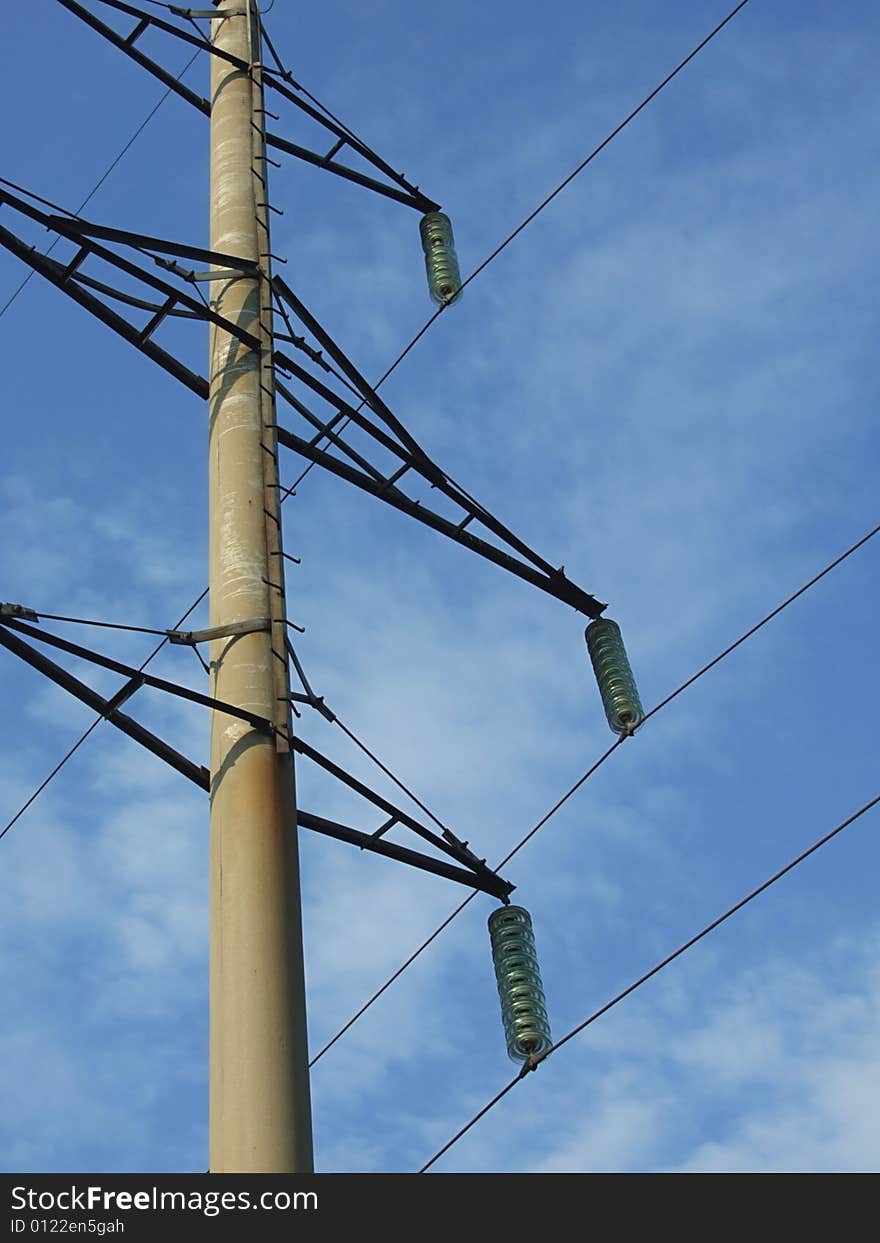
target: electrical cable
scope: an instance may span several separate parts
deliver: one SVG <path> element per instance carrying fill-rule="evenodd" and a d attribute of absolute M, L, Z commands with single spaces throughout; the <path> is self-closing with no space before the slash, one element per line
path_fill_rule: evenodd
<path fill-rule="evenodd" d="M 713 931 L 839 834 L 880 802 L 880 793 L 843 821 L 719 916 L 571 1030 L 538 1059 L 524 1064 L 523 1069 L 484 1107 L 420 1168 L 419 1173 L 424 1173 L 503 1098 L 519 1082 L 546 1059 Z"/>
<path fill-rule="evenodd" d="M 171 88 L 168 88 L 134 132 L 80 204 L 75 213 L 70 213 L 44 200 L 38 200 L 76 218 L 98 191 L 171 93 Z M 36 271 L 32 269 L 0 309 L 0 319 L 4 315 L 31 279 Z M 180 81 L 201 53 L 200 48 L 190 59 L 177 76 L 176 81 Z M 57 236 L 46 252 L 46 256 L 50 255 L 61 239 Z M 34 199 L 39 196 L 31 195 Z"/>
<path fill-rule="evenodd" d="M 120 631 L 140 633 L 167 637 L 169 631 L 133 625 L 112 623 L 103 621 L 49 614 L 38 610 L 30 610 L 41 620 L 47 620 L 80 625 L 105 628 Z"/>
<path fill-rule="evenodd" d="M 260 24 L 262 37 L 276 64 L 278 73 L 281 77 L 307 98 L 330 120 L 356 143 L 370 153 L 375 154 L 366 142 L 362 139 L 316 97 L 296 80 L 290 70 L 284 65 L 261 20 Z M 263 67 L 270 75 L 274 72 L 267 67 Z"/>
<path fill-rule="evenodd" d="M 0 183 L 44 206 L 49 208 L 56 212 L 73 219 L 77 219 L 77 213 L 71 211 L 37 194 L 25 187 L 20 185 L 9 179 L 0 176 Z"/>
<path fill-rule="evenodd" d="M 506 248 L 630 123 L 745 6 L 749 0 L 741 0 L 736 6 L 606 137 L 470 274 L 460 286 L 460 291 L 465 288 L 493 262 Z M 450 304 L 446 303 L 439 306 L 394 361 L 381 378 L 373 387 L 377 390 L 398 366 Z M 286 495 L 291 495 L 317 463 L 311 462 L 305 467 Z M 338 433 L 344 431 L 350 420 L 346 419 L 339 427 Z M 282 64 L 269 44 L 277 63 Z M 357 411 L 363 407 L 363 401 Z"/>
<path fill-rule="evenodd" d="M 741 0 L 728 14 L 628 115 L 520 224 L 467 278 L 461 285 L 462 290 L 494 260 L 611 142 L 699 53 L 745 6 L 750 0 Z M 440 312 L 446 308 L 442 305 Z"/>
<path fill-rule="evenodd" d="M 378 767 L 389 778 L 441 829 L 444 834 L 449 834 L 451 830 L 388 768 L 334 713 L 333 721 Z"/>
<path fill-rule="evenodd" d="M 638 729 L 642 728 L 645 722 L 670 703 L 803 594 L 880 532 L 879 524 L 840 555 L 731 644 L 661 701 L 645 715 Z M 436 938 L 438 934 L 454 920 L 476 895 L 476 891 L 465 899 L 360 1008 L 312 1060 L 311 1066 L 356 1022 L 403 972 Z M 495 868 L 496 873 L 528 842 L 549 819 L 605 762 L 628 735 L 621 735 L 609 749 L 595 762 Z"/>

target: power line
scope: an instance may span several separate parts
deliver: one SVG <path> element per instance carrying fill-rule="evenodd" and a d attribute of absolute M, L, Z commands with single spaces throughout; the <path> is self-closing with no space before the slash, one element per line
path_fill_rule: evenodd
<path fill-rule="evenodd" d="M 747 4 L 749 0 L 741 0 L 736 6 L 628 115 L 517 227 L 468 277 L 462 284 L 462 290 L 479 274 L 562 192 L 601 152 L 699 53 Z"/>
<path fill-rule="evenodd" d="M 880 532 L 879 524 L 831 562 L 801 587 L 688 679 L 647 713 L 639 727 L 670 703 L 803 594 Z M 472 892 L 362 1006 L 320 1051 L 311 1062 L 313 1066 L 341 1037 L 433 942 L 442 930 L 454 920 L 477 894 Z M 501 869 L 538 831 L 563 804 L 601 767 L 627 736 L 622 734 L 615 742 L 574 784 L 538 823 L 532 828 L 497 866 L 495 872 Z"/>
<path fill-rule="evenodd" d="M 448 828 L 360 739 L 334 714 L 334 721 L 339 727 L 380 769 L 385 774 L 446 834 L 450 832 Z"/>
<path fill-rule="evenodd" d="M 791 604 L 835 568 L 880 532 L 880 524 L 870 531 L 824 568 L 706 665 L 647 713 L 642 723 L 666 706 L 675 698 Z"/>
<path fill-rule="evenodd" d="M 54 768 L 13 816 L 0 833 L 0 841 L 8 833 L 21 816 L 26 811 L 69 760 L 82 743 L 86 740 L 103 718 L 98 716 Z"/>
<path fill-rule="evenodd" d="M 0 841 L 50 782 L 64 766 L 104 717 L 98 716 L 76 742 L 40 785 L 15 814 L 0 833 Z M 178 629 L 208 594 L 207 587 L 181 617 L 173 629 Z M 167 634 L 147 657 L 139 667 L 139 671 L 143 671 L 158 654 L 168 641 Z"/>
<path fill-rule="evenodd" d="M 282 78 L 288 82 L 304 96 L 310 100 L 319 110 L 341 130 L 362 147 L 369 150 L 368 144 L 305 87 L 295 79 L 288 67 L 283 63 L 261 20 L 261 34 Z"/>
<path fill-rule="evenodd" d="M 459 288 L 463 290 L 495 260 L 502 252 L 629 124 L 746 5 L 749 0 L 742 0 L 606 137 L 470 274 Z M 448 307 L 447 303 L 439 306 L 394 361 L 374 387 L 378 389 L 404 359 L 433 324 Z M 289 490 L 291 494 L 308 474 L 316 463 L 310 462 Z M 343 432 L 350 421 L 348 417 L 339 426 L 338 433 Z M 363 400 L 357 411 L 364 406 Z M 271 49 L 277 60 L 277 54 Z"/>
<path fill-rule="evenodd" d="M 170 86 L 136 129 L 80 204 L 74 213 L 68 213 L 65 209 L 55 208 L 75 217 L 84 209 L 113 171 L 159 109 L 172 92 Z M 36 270 L 32 269 L 0 309 L 0 319 L 4 315 L 35 274 Z M 200 48 L 190 59 L 177 76 L 176 81 L 180 81 L 201 53 Z M 57 236 L 45 253 L 46 257 L 51 254 L 61 239 Z"/>
<path fill-rule="evenodd" d="M 610 1010 L 774 884 L 880 802 L 880 793 L 856 811 L 718 917 L 571 1030 L 537 1060 L 525 1063 L 522 1070 L 434 1155 L 418 1172 L 423 1174 L 503 1098 L 530 1071 Z"/>

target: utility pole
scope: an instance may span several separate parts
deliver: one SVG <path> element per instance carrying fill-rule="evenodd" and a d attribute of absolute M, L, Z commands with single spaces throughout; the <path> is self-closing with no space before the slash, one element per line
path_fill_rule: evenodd
<path fill-rule="evenodd" d="M 275 734 L 258 731 L 242 720 L 214 711 L 211 735 L 210 1168 L 212 1172 L 311 1172 L 313 1168 L 298 852 L 286 641 L 284 582 L 273 387 L 269 241 L 259 20 L 256 0 L 217 0 L 211 34 L 216 46 L 250 65 L 250 73 L 217 56 L 211 56 L 211 250 L 254 261 L 260 277 L 236 276 L 211 281 L 211 303 L 221 315 L 261 339 L 260 354 L 215 325 L 211 332 L 209 429 L 210 555 L 211 626 L 228 632 L 210 648 L 213 697 L 273 721 Z"/>
<path fill-rule="evenodd" d="M 210 626 L 206 631 L 164 631 L 171 643 L 211 643 L 210 696 L 169 682 L 33 626 L 42 616 L 24 604 L 0 603 L 0 647 L 12 652 L 210 794 L 210 1170 L 219 1173 L 312 1173 L 313 1165 L 297 825 L 484 892 L 507 904 L 514 887 L 432 815 L 440 835 L 292 733 L 292 704 L 299 700 L 331 721 L 338 719 L 312 690 L 288 637 L 278 458 L 280 444 L 593 619 L 586 636 L 610 726 L 630 734 L 641 719 L 641 708 L 617 624 L 601 618 L 606 606 L 527 545 L 440 469 L 291 288 L 271 272 L 267 146 L 418 211 L 430 296 L 442 305 L 457 300 L 460 279 L 449 220 L 434 203 L 293 81 L 261 26 L 258 0 L 213 0 L 210 39 L 119 0 L 102 2 L 137 21 L 125 36 L 76 0 L 58 2 L 211 120 L 210 249 L 86 221 L 11 183 L 0 181 L 0 206 L 74 244 L 73 258 L 62 264 L 0 224 L 0 244 L 209 404 Z M 549 1038 L 528 913 L 510 906 L 494 926 L 493 946 L 511 1057 L 534 1057 Z M 204 705 L 212 712 L 210 769 L 193 762 L 119 709 L 145 685 Z M 299 752 L 383 814 L 383 822 L 364 831 L 296 806 L 293 754 Z M 211 56 L 211 99 L 202 98 L 136 45 L 150 29 L 181 39 Z M 157 330 L 174 315 L 210 325 L 210 373 L 207 380 L 155 339 Z M 266 130 L 263 83 L 335 140 L 324 153 Z M 32 645 L 42 643 L 127 677 L 124 685 L 107 700 Z M 455 513 L 437 512 L 411 491 L 417 477 L 438 491 Z M 273 303 L 287 328 L 278 338 L 311 360 L 312 369 L 274 347 Z M 434 852 L 416 851 L 386 836 L 392 828 L 416 833 Z M 298 432 L 276 422 L 275 391 L 299 419 Z M 92 259 L 110 267 L 118 288 L 83 272 Z M 332 428 L 351 423 L 365 442 L 356 448 Z M 368 174 L 339 156 L 347 150 L 373 169 Z M 197 19 L 207 14 L 168 5 L 172 15 Z M 211 288 L 210 305 L 192 289 L 205 279 Z M 291 694 L 288 655 L 303 685 Z M 370 444 L 384 451 L 382 469 L 369 459 Z M 264 41 L 277 69 L 262 66 Z M 144 288 L 142 298 L 130 294 L 132 278 Z M 211 269 L 191 272 L 179 258 Z M 291 386 L 323 410 L 318 416 Z M 347 389 L 341 396 L 327 375 Z"/>

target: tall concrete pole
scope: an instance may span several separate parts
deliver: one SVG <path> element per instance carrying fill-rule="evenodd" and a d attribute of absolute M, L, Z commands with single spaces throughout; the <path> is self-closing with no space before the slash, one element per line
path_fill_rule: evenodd
<path fill-rule="evenodd" d="M 274 401 L 272 391 L 268 211 L 265 180 L 260 43 L 256 0 L 218 0 L 211 31 L 215 44 L 251 66 L 250 74 L 212 55 L 211 172 L 211 249 L 251 260 L 262 268 L 262 277 L 212 280 L 211 300 L 220 313 L 262 339 L 259 354 L 222 330 L 212 329 L 210 368 L 210 595 L 212 628 L 267 619 L 256 631 L 213 641 L 211 653 L 213 695 L 271 720 L 275 732 L 262 732 L 219 712 L 212 719 L 211 765 L 210 1169 L 214 1172 L 310 1172 L 313 1168 L 299 881 L 288 676 Z"/>

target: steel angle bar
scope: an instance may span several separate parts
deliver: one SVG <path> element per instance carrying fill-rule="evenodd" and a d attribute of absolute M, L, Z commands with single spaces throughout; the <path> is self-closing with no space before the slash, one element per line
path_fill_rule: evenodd
<path fill-rule="evenodd" d="M 373 834 L 373 840 L 379 840 L 383 833 L 397 823 L 409 829 L 479 875 L 491 874 L 497 882 L 499 878 L 468 848 L 466 843 L 447 831 L 442 837 L 425 827 L 407 813 L 367 786 L 302 739 L 294 738 L 292 745 L 296 751 L 321 767 L 390 817 L 389 822 Z"/>
<path fill-rule="evenodd" d="M 129 37 L 120 34 L 101 20 L 75 0 L 57 0 L 61 5 L 84 22 L 145 69 L 172 91 L 206 115 L 210 115 L 210 101 L 188 88 L 171 73 L 136 47 Z M 114 4 L 114 8 L 119 8 L 153 25 L 160 21 L 149 14 L 144 14 L 130 6 Z M 174 33 L 209 50 L 210 45 L 172 27 Z M 106 4 L 111 0 L 101 0 Z"/>
<path fill-rule="evenodd" d="M 58 217 L 49 215 L 47 226 L 68 236 L 80 235 L 118 243 L 143 251 L 156 251 L 226 268 L 236 269 L 247 275 L 255 277 L 260 273 L 252 261 L 236 256 L 214 251 L 140 233 L 118 229 L 77 218 Z M 59 226 L 59 222 L 67 227 L 63 231 Z"/>
<path fill-rule="evenodd" d="M 8 631 L 5 619 L 0 628 L 0 644 L 105 718 L 113 725 L 206 791 L 210 788 L 209 773 L 207 769 L 192 762 L 139 723 L 119 710 L 119 704 L 144 684 L 142 671 L 132 670 L 131 683 L 110 699 L 105 698 L 27 643 Z"/>
<path fill-rule="evenodd" d="M 65 271 L 64 265 L 42 255 L 0 225 L 0 244 L 52 283 L 94 316 L 135 347 L 204 400 L 208 397 L 208 382 L 153 341 L 141 339 L 139 330 L 123 317 L 105 305 L 101 300 L 78 285 Z"/>
<path fill-rule="evenodd" d="M 297 809 L 297 821 L 299 826 L 357 846 L 362 849 L 396 860 L 486 893 L 501 900 L 505 900 L 515 887 L 488 871 L 484 874 L 451 865 L 437 859 L 381 839 L 375 839 L 370 835 L 316 815 L 302 809 Z"/>
<path fill-rule="evenodd" d="M 135 669 L 130 681 L 110 698 L 104 697 L 30 645 L 0 625 L 0 645 L 14 654 L 96 712 L 113 726 L 206 792 L 210 792 L 210 771 L 204 766 L 196 764 L 120 709 L 121 704 L 147 682 L 147 675 Z M 312 814 L 300 809 L 297 813 L 297 821 L 302 827 L 474 888 L 504 900 L 514 887 L 491 872 L 485 875 L 453 866 L 442 861 Z"/>
<path fill-rule="evenodd" d="M 388 185 L 368 175 L 332 160 L 328 160 L 326 156 L 313 151 L 271 132 L 267 132 L 265 137 L 267 145 L 371 190 L 381 195 L 410 207 L 423 213 L 438 209 L 430 202 L 392 185 Z"/>
<path fill-rule="evenodd" d="M 277 435 L 279 443 L 426 525 L 567 604 L 578 612 L 591 618 L 599 617 L 607 606 L 568 579 L 562 570 L 542 571 L 516 558 L 470 532 L 461 524 L 455 524 L 407 496 L 389 480 L 380 482 L 283 427 L 277 427 Z"/>
<path fill-rule="evenodd" d="M 217 46 L 201 34 L 194 34 L 190 29 L 178 26 L 154 14 L 120 0 L 96 0 L 100 3 L 136 19 L 138 24 L 128 36 L 122 36 L 102 22 L 75 0 L 58 0 L 62 5 L 97 29 L 103 34 L 108 31 L 122 40 L 125 45 L 121 50 L 132 48 L 142 33 L 151 27 L 173 36 L 197 48 L 226 61 L 244 72 L 251 72 L 248 62 Z M 179 10 L 179 16 L 186 16 L 185 11 Z M 211 12 L 210 17 L 216 17 L 217 13 Z"/>
<path fill-rule="evenodd" d="M 561 573 L 521 540 L 504 524 L 469 495 L 437 466 L 372 388 L 354 365 L 282 279 L 275 276 L 272 285 L 277 295 L 318 341 L 361 394 L 365 402 L 398 438 L 397 444 L 360 412 L 354 409 L 308 372 L 281 354 L 276 355 L 290 371 L 337 409 L 343 411 L 352 422 L 368 433 L 462 509 L 467 516 L 466 522 L 479 521 L 490 532 L 551 578 Z M 284 389 L 284 396 L 291 402 L 290 392 Z M 336 443 L 347 452 L 347 448 L 336 439 Z M 303 413 L 302 408 L 292 401 L 295 406 Z"/>
<path fill-rule="evenodd" d="M 442 473 L 417 442 L 333 339 L 282 278 L 276 275 L 272 281 L 272 287 L 277 294 L 289 307 L 307 330 L 312 334 L 358 391 L 369 406 L 427 471 L 433 472 L 436 477 L 444 478 Z"/>
<path fill-rule="evenodd" d="M 8 616 L 0 616 L 0 628 L 9 628 L 27 635 L 31 638 L 130 679 L 140 679 L 140 685 L 148 686 L 245 721 L 262 732 L 271 732 L 272 726 L 268 720 L 244 709 L 139 670 L 82 646 Z"/>
<path fill-rule="evenodd" d="M 290 86 L 299 91 L 304 89 L 284 67 L 264 27 L 263 38 L 278 67 L 276 71 L 267 65 L 262 66 L 266 84 L 279 92 L 292 103 L 337 136 L 340 145 L 346 144 L 399 185 L 410 192 L 412 199 L 411 205 L 423 212 L 437 211 L 440 207 L 420 191 L 419 187 L 409 182 L 404 175 L 394 169 L 350 129 L 331 115 L 311 105 L 290 90 Z"/>
<path fill-rule="evenodd" d="M 54 260 L 46 260 L 51 265 L 57 265 L 61 275 L 68 279 L 73 275 L 74 267 L 91 254 L 160 293 L 166 298 L 172 297 L 190 310 L 196 312 L 196 316 L 228 331 L 249 347 L 256 349 L 260 347 L 259 339 L 237 325 L 219 315 L 203 302 L 171 284 L 166 280 L 90 238 L 86 230 L 103 231 L 103 226 L 92 225 L 87 222 L 47 214 L 6 190 L 0 189 L 0 206 L 5 205 L 81 247 L 83 254 L 76 257 L 73 264 L 63 265 Z M 15 252 L 34 267 L 36 258 L 46 259 L 20 239 L 16 239 L 19 244 Z M 241 261 L 228 256 L 202 250 L 201 255 L 211 255 L 226 265 L 241 266 Z M 136 246 L 135 242 L 125 239 L 135 239 L 142 235 L 107 230 L 118 235 L 124 244 Z M 156 244 L 177 248 L 177 243 L 165 243 L 158 239 L 148 239 Z M 34 261 L 27 256 L 33 251 Z"/>

